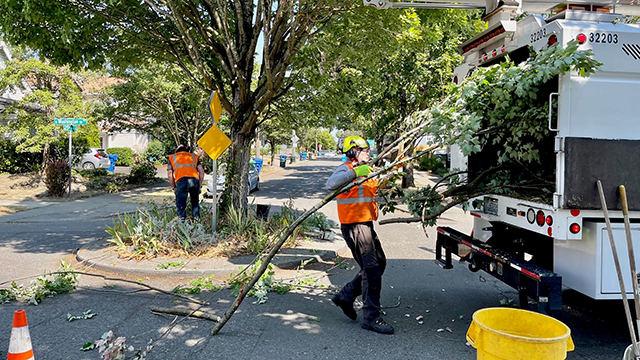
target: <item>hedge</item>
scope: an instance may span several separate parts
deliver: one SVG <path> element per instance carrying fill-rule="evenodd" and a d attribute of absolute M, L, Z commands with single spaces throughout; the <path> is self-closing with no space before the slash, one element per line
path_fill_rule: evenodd
<path fill-rule="evenodd" d="M 15 150 L 18 145 L 18 143 L 8 139 L 0 139 L 0 173 L 20 174 L 39 170 L 42 162 L 42 153 L 29 153 L 25 152 L 21 153 Z"/>
<path fill-rule="evenodd" d="M 134 154 L 132 149 L 127 147 L 115 147 L 106 149 L 109 155 L 117 155 L 118 159 L 116 163 L 117 166 L 134 166 Z"/>
<path fill-rule="evenodd" d="M 155 140 L 148 144 L 147 148 L 144 154 L 144 159 L 152 161 L 158 165 L 166 164 L 167 160 L 167 156 L 166 147 L 162 142 Z"/>

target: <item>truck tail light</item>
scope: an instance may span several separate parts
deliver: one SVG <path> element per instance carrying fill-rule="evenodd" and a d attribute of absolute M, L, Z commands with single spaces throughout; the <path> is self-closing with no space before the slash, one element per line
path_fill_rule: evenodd
<path fill-rule="evenodd" d="M 577 35 L 576 39 L 578 40 L 579 44 L 584 44 L 587 40 L 587 36 L 585 34 L 581 33 Z"/>
<path fill-rule="evenodd" d="M 536 215 L 536 222 L 539 226 L 543 226 L 545 222 L 545 216 L 544 212 L 540 211 L 538 211 Z"/>
<path fill-rule="evenodd" d="M 454 76 L 453 80 L 454 84 L 458 84 L 458 77 L 456 76 Z"/>
<path fill-rule="evenodd" d="M 553 35 L 549 36 L 547 45 L 550 46 L 556 43 L 557 41 L 557 37 L 556 35 Z"/>
<path fill-rule="evenodd" d="M 533 224 L 535 221 L 535 211 L 531 208 L 529 208 L 526 215 L 527 221 L 531 224 Z"/>
<path fill-rule="evenodd" d="M 580 210 L 578 209 L 573 209 L 569 211 L 572 216 L 579 216 L 580 214 Z"/>
<path fill-rule="evenodd" d="M 579 224 L 575 223 L 574 223 L 570 225 L 569 229 L 572 234 L 576 234 L 580 232 L 581 228 Z"/>
<path fill-rule="evenodd" d="M 553 224 L 553 220 L 552 215 L 551 217 L 550 215 L 546 217 L 546 224 L 550 226 Z"/>

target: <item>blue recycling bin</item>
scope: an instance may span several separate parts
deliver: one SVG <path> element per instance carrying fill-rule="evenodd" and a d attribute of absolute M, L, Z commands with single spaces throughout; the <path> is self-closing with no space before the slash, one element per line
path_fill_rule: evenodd
<path fill-rule="evenodd" d="M 301 161 L 306 161 L 307 157 L 307 153 L 300 153 L 300 157 Z"/>
<path fill-rule="evenodd" d="M 259 158 L 254 158 L 253 161 L 255 162 L 258 173 L 260 173 L 261 169 L 263 165 L 263 159 Z"/>
<path fill-rule="evenodd" d="M 107 170 L 107 171 L 114 172 L 115 170 L 115 166 L 118 159 L 118 155 L 113 154 L 109 154 L 108 157 L 110 161 L 110 166 Z"/>
<path fill-rule="evenodd" d="M 281 155 L 280 158 L 280 167 L 284 168 L 286 167 L 286 163 L 287 157 L 286 155 Z"/>

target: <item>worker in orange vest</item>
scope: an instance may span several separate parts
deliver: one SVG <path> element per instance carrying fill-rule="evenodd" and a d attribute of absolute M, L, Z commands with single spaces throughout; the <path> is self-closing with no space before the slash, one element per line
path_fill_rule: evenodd
<path fill-rule="evenodd" d="M 370 179 L 337 196 L 337 208 L 343 236 L 355 259 L 360 267 L 358 274 L 342 288 L 340 292 L 332 298 L 333 303 L 342 309 L 345 315 L 353 320 L 357 320 L 357 314 L 353 306 L 356 297 L 362 294 L 363 308 L 363 317 L 362 328 L 384 334 L 393 334 L 394 330 L 381 316 L 380 307 L 380 294 L 382 286 L 381 278 L 386 266 L 386 258 L 372 223 L 378 219 L 378 203 L 375 199 L 378 189 L 378 180 Z M 370 159 L 368 141 L 358 136 L 351 136 L 344 139 L 343 150 L 348 160 L 339 166 L 327 181 L 326 185 L 329 190 L 335 190 L 350 182 L 354 182 L 369 175 L 372 168 L 365 163 Z"/>
<path fill-rule="evenodd" d="M 168 167 L 168 179 L 170 184 L 176 195 L 176 203 L 177 213 L 181 220 L 186 220 L 186 213 L 187 197 L 191 197 L 191 206 L 192 204 L 191 215 L 195 218 L 200 218 L 199 196 L 202 182 L 204 178 L 204 170 L 202 165 L 198 164 L 198 155 L 191 153 L 189 145 L 179 145 L 175 154 L 169 156 Z"/>

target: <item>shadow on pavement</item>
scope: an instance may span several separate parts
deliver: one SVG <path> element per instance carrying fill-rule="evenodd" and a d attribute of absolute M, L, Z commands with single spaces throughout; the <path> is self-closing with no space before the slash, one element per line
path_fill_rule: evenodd
<path fill-rule="evenodd" d="M 331 294 L 324 289 L 330 285 L 340 287 L 358 271 L 340 268 L 322 269 L 330 274 L 314 283 L 313 273 L 298 273 L 298 279 L 305 287 L 280 295 L 272 291 L 265 304 L 254 304 L 255 298 L 247 298 L 216 338 L 209 335 L 215 324 L 207 320 L 152 314 L 151 306 L 170 307 L 178 306 L 196 309 L 197 305 L 168 295 L 151 292 L 134 292 L 140 287 L 109 281 L 102 286 L 99 281 L 68 294 L 46 299 L 37 307 L 14 302 L 2 305 L 0 323 L 10 324 L 14 310 L 26 308 L 35 356 L 44 359 L 97 359 L 97 350 L 85 353 L 78 350 L 87 342 L 98 339 L 109 330 L 127 338 L 127 344 L 139 349 L 145 348 L 150 339 L 156 340 L 148 359 L 291 359 L 295 358 L 362 359 L 374 356 L 385 359 L 475 359 L 475 349 L 465 344 L 465 334 L 471 322 L 473 312 L 482 308 L 498 306 L 502 296 L 518 298 L 515 291 L 496 292 L 493 281 L 475 283 L 468 281 L 476 277 L 463 269 L 444 271 L 425 260 L 391 259 L 383 280 L 382 304 L 386 312 L 385 319 L 397 329 L 394 336 L 379 335 L 361 329 L 358 322 L 350 321 L 330 301 Z M 587 317 L 567 306 L 557 317 L 571 328 L 576 351 L 568 353 L 567 359 L 617 359 L 629 342 L 621 303 L 606 302 L 606 306 L 588 306 L 591 316 Z M 209 300 L 211 304 L 201 309 L 221 316 L 235 298 L 228 289 L 215 293 L 203 292 L 192 297 Z M 67 314 L 79 315 L 90 309 L 98 315 L 91 319 L 67 322 Z M 0 343 L 8 344 L 9 332 L 4 330 L 0 335 Z M 423 325 L 415 319 L 423 316 Z M 325 288 L 311 288 L 322 283 Z"/>

